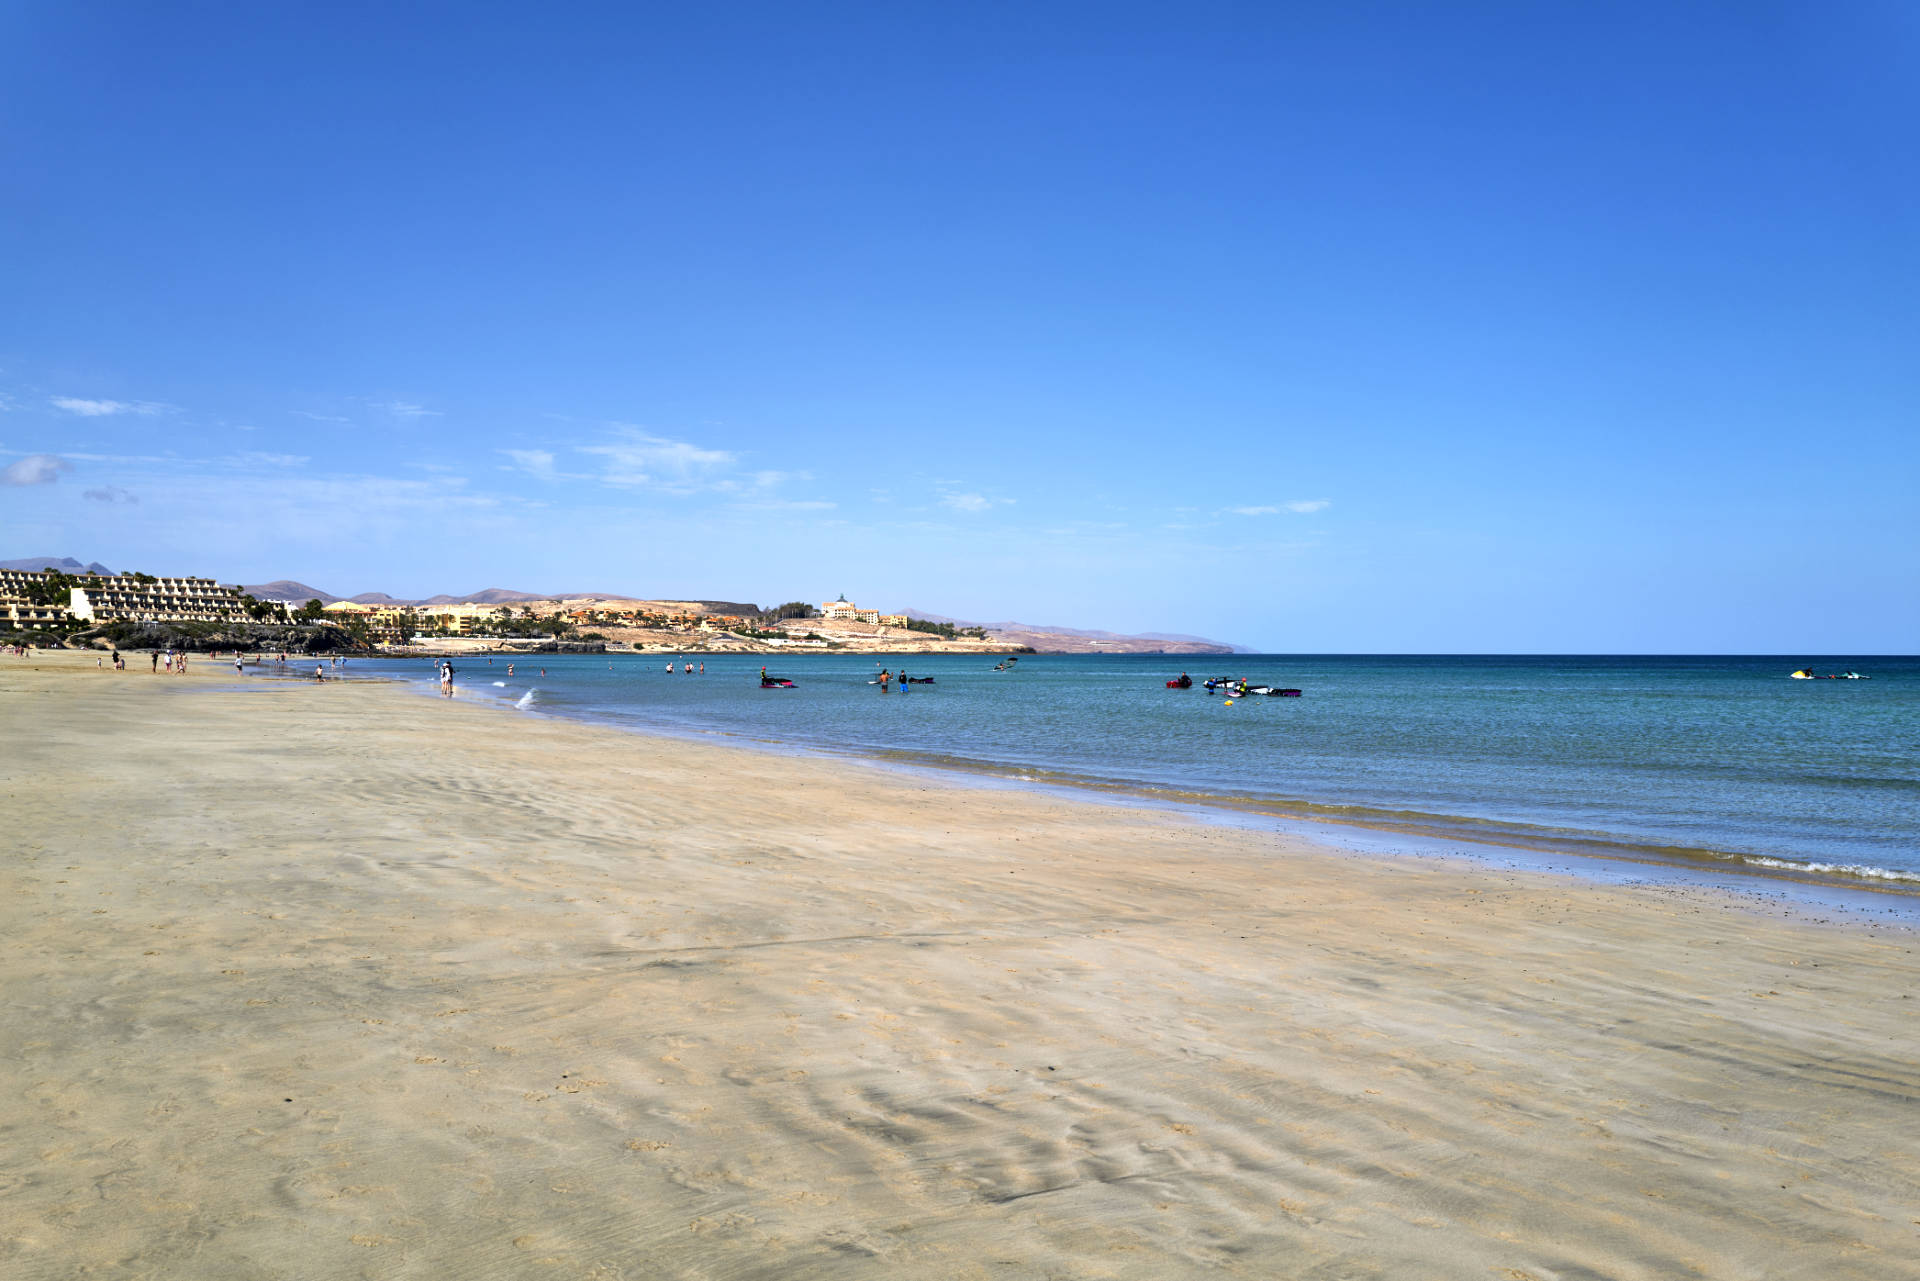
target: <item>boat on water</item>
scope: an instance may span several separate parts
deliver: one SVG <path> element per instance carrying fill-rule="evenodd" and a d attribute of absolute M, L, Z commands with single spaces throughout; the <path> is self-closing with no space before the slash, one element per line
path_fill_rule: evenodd
<path fill-rule="evenodd" d="M 1180 677 L 1166 681 L 1166 688 L 1173 689 L 1187 689 L 1192 687 L 1193 683 L 1192 679 L 1187 673 L 1182 673 Z"/>
<path fill-rule="evenodd" d="M 1790 678 L 1798 680 L 1860 680 L 1871 679 L 1871 677 L 1850 670 L 1844 673 L 1826 674 L 1816 673 L 1809 668 L 1803 668 L 1790 673 Z"/>
<path fill-rule="evenodd" d="M 1290 697 L 1302 697 L 1302 690 L 1298 688 L 1280 687 L 1263 684 L 1252 684 L 1245 678 L 1216 678 L 1208 678 L 1203 684 L 1210 694 L 1217 692 L 1234 697 L 1255 696 Z"/>

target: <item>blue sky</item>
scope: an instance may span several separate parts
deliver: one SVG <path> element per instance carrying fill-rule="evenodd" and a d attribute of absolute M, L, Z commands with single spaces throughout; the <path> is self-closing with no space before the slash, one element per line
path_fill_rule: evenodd
<path fill-rule="evenodd" d="M 162 6 L 63 1 L 0 11 L 0 557 L 64 553 L 121 567 L 414 596 L 495 586 L 759 600 L 833 597 L 965 617 L 1198 633 L 1288 651 L 1913 652 L 1920 615 L 1920 177 L 1920 9 L 1903 3 L 797 6 Z"/>

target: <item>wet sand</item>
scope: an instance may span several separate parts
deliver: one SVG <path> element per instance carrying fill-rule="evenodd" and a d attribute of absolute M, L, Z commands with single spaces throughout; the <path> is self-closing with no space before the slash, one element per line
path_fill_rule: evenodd
<path fill-rule="evenodd" d="M 1037 1277 L 1882 1278 L 1920 1274 L 1920 975 L 1912 933 L 1813 922 L 1706 888 L 1631 888 L 1445 861 L 1347 855 L 1286 836 L 1200 825 L 1180 817 L 581 726 L 381 686 L 260 681 L 203 659 L 186 678 L 95 671 L 91 657 L 0 658 L 0 1098 L 0 1274 L 25 1278 L 1022 1278 Z"/>

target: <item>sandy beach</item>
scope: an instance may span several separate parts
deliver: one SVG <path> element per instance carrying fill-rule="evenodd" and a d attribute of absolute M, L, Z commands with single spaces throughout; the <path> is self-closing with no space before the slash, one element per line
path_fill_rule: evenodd
<path fill-rule="evenodd" d="M 242 681 L 204 659 L 185 677 L 96 670 L 89 655 L 0 659 L 1 1000 L 0 1271 L 13 1278 L 1167 1278 L 1883 1278 L 1920 1275 L 1920 941 L 1909 931 L 1817 922 L 1708 888 L 1619 888 L 1452 861 L 1363 856 L 1169 815 L 715 745 L 649 738 L 369 684 Z"/>

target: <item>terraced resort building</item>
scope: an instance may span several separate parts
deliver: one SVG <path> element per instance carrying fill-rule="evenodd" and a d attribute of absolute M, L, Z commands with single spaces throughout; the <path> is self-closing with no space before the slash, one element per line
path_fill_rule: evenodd
<path fill-rule="evenodd" d="M 68 617 L 95 624 L 120 621 L 231 621 L 247 619 L 246 599 L 240 588 L 201 578 L 134 575 L 52 575 L 44 571 L 0 570 L 0 610 L 15 628 L 44 626 L 65 622 Z M 65 603 L 48 597 L 57 596 L 56 584 L 67 583 Z"/>

